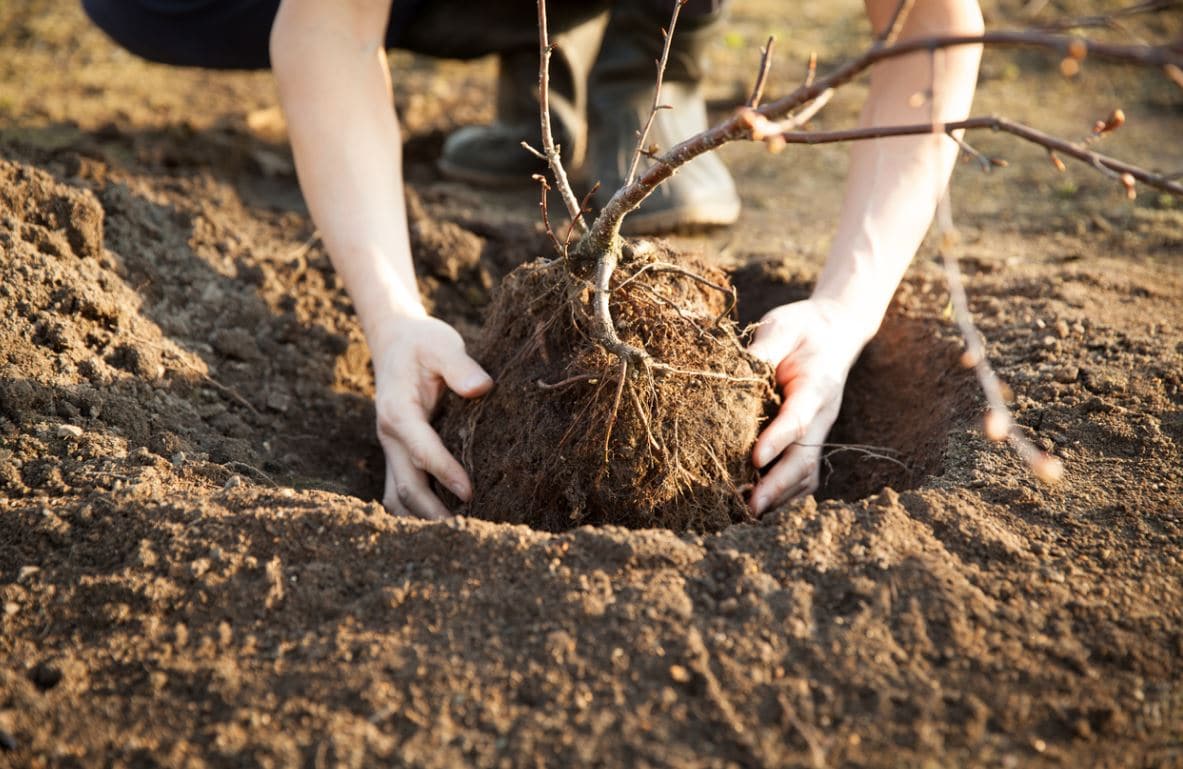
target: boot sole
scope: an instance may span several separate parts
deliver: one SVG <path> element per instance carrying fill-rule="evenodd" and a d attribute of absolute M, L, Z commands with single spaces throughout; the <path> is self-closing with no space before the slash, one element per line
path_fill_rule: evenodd
<path fill-rule="evenodd" d="M 716 201 L 649 213 L 634 211 L 625 218 L 621 230 L 622 234 L 632 236 L 662 234 L 682 230 L 730 226 L 738 220 L 741 206 L 738 200 L 720 202 Z"/>
<path fill-rule="evenodd" d="M 453 181 L 469 183 L 487 187 L 506 188 L 524 186 L 532 182 L 532 174 L 537 173 L 542 169 L 511 174 L 484 171 L 451 163 L 445 159 L 439 158 L 436 164 L 442 175 Z"/>

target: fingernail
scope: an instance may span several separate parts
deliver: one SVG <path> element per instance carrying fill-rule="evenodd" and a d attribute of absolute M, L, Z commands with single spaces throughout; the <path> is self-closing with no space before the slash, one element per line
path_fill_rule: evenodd
<path fill-rule="evenodd" d="M 461 500 L 467 502 L 470 496 L 469 490 L 465 484 L 458 482 L 453 482 L 450 486 L 451 491 Z"/>
<path fill-rule="evenodd" d="M 474 374 L 466 379 L 463 384 L 465 391 L 476 391 L 484 388 L 490 385 L 492 381 L 490 377 L 484 374 Z"/>
<path fill-rule="evenodd" d="M 751 505 L 755 514 L 760 515 L 763 511 L 765 503 L 765 499 L 763 495 L 753 495 L 751 499 Z"/>
<path fill-rule="evenodd" d="M 755 453 L 754 457 L 754 461 L 757 467 L 761 468 L 768 464 L 771 459 L 768 455 L 770 451 L 764 447 L 759 447 Z"/>

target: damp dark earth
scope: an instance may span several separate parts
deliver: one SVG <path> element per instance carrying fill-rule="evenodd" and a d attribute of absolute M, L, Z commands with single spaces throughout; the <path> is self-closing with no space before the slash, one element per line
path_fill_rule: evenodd
<path fill-rule="evenodd" d="M 1145 191 L 1132 202 L 1113 181 L 1084 167 L 1058 173 L 1042 151 L 989 135 L 976 141 L 1010 166 L 983 175 L 970 163 L 956 172 L 952 194 L 970 303 L 1024 433 L 1064 462 L 1064 481 L 1043 486 L 1011 451 L 981 437 L 982 394 L 958 361 L 963 348 L 932 247 L 923 248 L 851 378 L 831 443 L 875 448 L 832 452 L 815 497 L 705 533 L 586 524 L 561 532 L 464 516 L 439 524 L 391 517 L 380 506 L 382 455 L 375 439 L 369 354 L 351 308 L 303 207 L 269 75 L 172 70 L 139 62 L 110 44 L 71 2 L 10 0 L 0 5 L 0 767 L 411 767 L 612 766 L 663 767 L 1180 767 L 1183 755 L 1183 203 Z M 491 117 L 492 62 L 462 65 L 395 54 L 413 233 L 424 302 L 475 343 L 492 293 L 513 268 L 547 253 L 534 187 L 489 191 L 443 180 L 433 162 L 448 130 Z M 745 210 L 735 228 L 673 238 L 673 246 L 737 286 L 741 324 L 810 290 L 835 223 L 846 160 L 842 147 L 794 149 L 772 159 L 761 147 L 732 145 L 721 153 L 737 178 Z M 1156 169 L 1180 166 L 1183 92 L 1165 79 L 1091 61 L 1071 80 L 1038 53 L 987 53 L 975 113 L 998 113 L 1074 138 L 1118 105 L 1128 120 L 1105 150 Z M 710 103 L 720 117 L 744 99 L 766 35 L 781 41 L 769 89 L 795 87 L 811 49 L 829 63 L 860 48 L 868 31 L 857 3 L 796 3 L 746 0 L 711 52 Z M 816 119 L 833 129 L 854 122 L 862 86 L 853 86 Z M 1026 2 L 987 3 L 988 22 L 1018 25 Z M 1158 32 L 1179 37 L 1180 17 L 1164 14 Z M 1068 16 L 1091 12 L 1089 4 L 1055 3 Z M 534 513 L 566 512 L 543 494 Z"/>

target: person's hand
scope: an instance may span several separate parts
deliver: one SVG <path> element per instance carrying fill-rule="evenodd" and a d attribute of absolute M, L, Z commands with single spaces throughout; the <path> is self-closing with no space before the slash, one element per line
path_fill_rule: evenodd
<path fill-rule="evenodd" d="M 783 399 L 779 412 L 760 434 L 753 450 L 753 461 L 757 468 L 767 468 L 750 495 L 750 506 L 757 516 L 777 505 L 814 492 L 818 488 L 823 443 L 838 414 L 844 387 L 849 371 L 868 337 L 845 307 L 831 300 L 815 298 L 777 307 L 766 314 L 758 326 L 748 351 L 772 365 Z"/>
<path fill-rule="evenodd" d="M 462 500 L 467 501 L 472 497 L 471 483 L 460 463 L 450 454 L 428 421 L 445 385 L 462 397 L 473 398 L 487 393 L 494 381 L 466 352 L 463 340 L 453 328 L 438 319 L 424 316 L 401 319 L 386 325 L 373 345 L 378 436 L 386 457 L 386 472 L 383 505 L 394 515 L 412 515 L 435 520 L 447 518 L 451 514 L 429 487 L 428 473 Z"/>

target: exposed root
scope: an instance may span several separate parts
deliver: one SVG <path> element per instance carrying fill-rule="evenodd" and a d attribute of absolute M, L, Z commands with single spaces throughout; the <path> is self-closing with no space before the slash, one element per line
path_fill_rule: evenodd
<path fill-rule="evenodd" d="M 733 295 L 722 272 L 691 259 L 678 265 L 659 242 L 640 249 L 623 246 L 608 292 L 592 274 L 589 262 L 574 260 L 558 271 L 540 263 L 525 266 L 506 278 L 494 299 L 482 338 L 470 350 L 493 374 L 499 385 L 481 400 L 479 419 L 469 420 L 475 404 L 450 396 L 439 430 L 447 446 L 463 456 L 477 495 L 460 512 L 503 521 L 523 522 L 553 530 L 598 523 L 712 530 L 749 518 L 739 487 L 756 480 L 749 456 L 773 391 L 766 364 L 748 355 L 726 313 Z M 616 345 L 602 345 L 604 320 L 609 320 Z"/>
<path fill-rule="evenodd" d="M 585 374 L 572 376 L 554 383 L 547 383 L 540 379 L 536 382 L 540 388 L 547 390 L 558 389 L 573 384 L 581 382 L 589 382 L 594 384 L 599 381 L 600 374 Z"/>
<path fill-rule="evenodd" d="M 615 427 L 623 394 L 627 380 L 629 364 L 627 360 L 622 359 L 620 365 L 619 380 L 610 413 L 606 423 L 603 452 L 605 465 L 607 465 L 610 451 L 612 434 Z"/>

